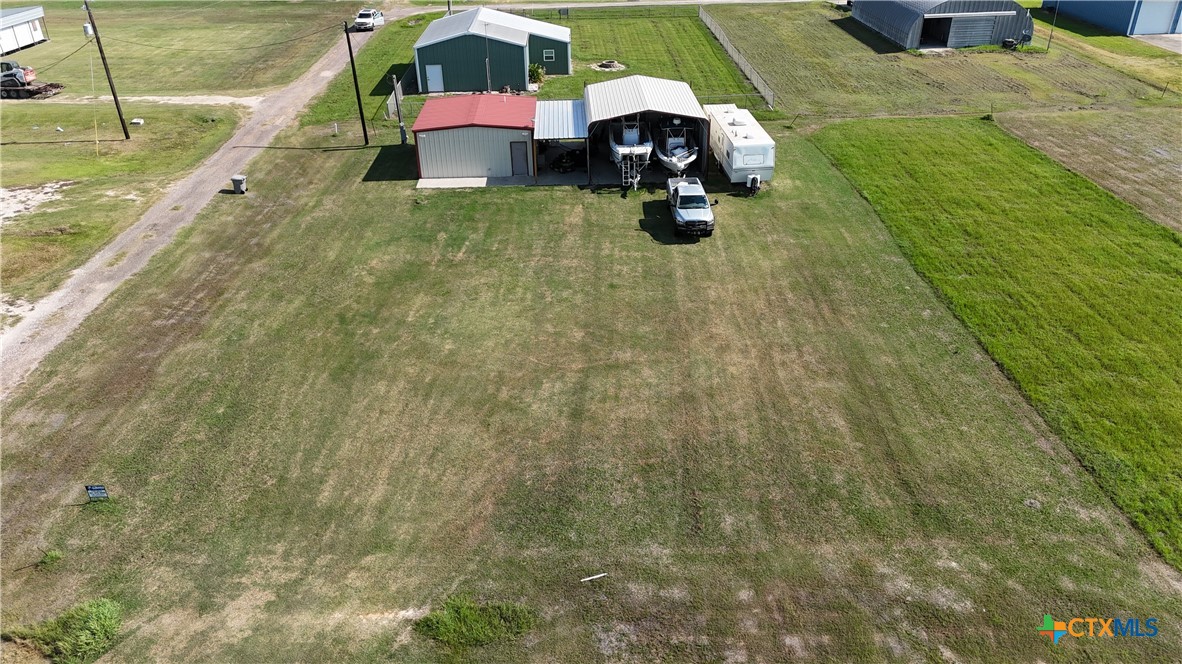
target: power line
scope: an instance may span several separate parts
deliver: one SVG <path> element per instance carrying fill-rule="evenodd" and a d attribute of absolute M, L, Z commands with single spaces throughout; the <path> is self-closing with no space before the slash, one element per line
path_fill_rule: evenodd
<path fill-rule="evenodd" d="M 74 51 L 57 61 L 47 66 L 37 68 L 37 73 L 42 73 L 71 57 L 80 51 L 91 43 L 90 41 L 86 41 L 84 44 Z"/>
<path fill-rule="evenodd" d="M 221 49 L 200 49 L 180 48 L 148 44 L 130 41 L 107 36 L 108 40 L 144 47 L 164 50 L 194 52 L 230 52 L 243 51 L 280 45 L 302 40 L 330 30 L 335 30 L 337 26 L 334 25 L 294 38 L 277 42 L 241 47 Z"/>

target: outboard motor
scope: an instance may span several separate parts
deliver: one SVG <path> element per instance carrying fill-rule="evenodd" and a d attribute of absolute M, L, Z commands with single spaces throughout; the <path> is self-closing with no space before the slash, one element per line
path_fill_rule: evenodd
<path fill-rule="evenodd" d="M 756 174 L 748 174 L 746 183 L 748 196 L 754 196 L 760 190 L 761 182 L 760 176 Z"/>

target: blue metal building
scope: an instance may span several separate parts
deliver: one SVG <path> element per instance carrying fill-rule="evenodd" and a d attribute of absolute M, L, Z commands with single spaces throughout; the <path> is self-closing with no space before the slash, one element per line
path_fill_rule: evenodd
<path fill-rule="evenodd" d="M 1182 30 L 1182 1 L 1178 0 L 1044 0 L 1043 8 L 1055 8 L 1064 14 L 1110 30 L 1116 34 L 1129 35 L 1152 34 L 1179 34 Z"/>
<path fill-rule="evenodd" d="M 930 46 L 956 48 L 989 44 L 1000 44 L 1009 38 L 1021 43 L 1029 42 L 1033 34 L 1033 23 L 1028 10 L 1012 0 L 858 0 L 852 5 L 854 18 L 904 48 L 911 49 Z"/>

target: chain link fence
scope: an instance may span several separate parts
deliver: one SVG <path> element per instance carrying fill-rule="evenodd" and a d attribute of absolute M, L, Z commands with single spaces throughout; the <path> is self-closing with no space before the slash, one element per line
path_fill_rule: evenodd
<path fill-rule="evenodd" d="M 726 52 L 738 67 L 750 81 L 763 98 L 769 109 L 774 109 L 774 93 L 772 89 L 747 60 L 734 46 L 720 25 L 706 12 L 704 7 L 698 6 L 698 16 L 720 43 Z"/>

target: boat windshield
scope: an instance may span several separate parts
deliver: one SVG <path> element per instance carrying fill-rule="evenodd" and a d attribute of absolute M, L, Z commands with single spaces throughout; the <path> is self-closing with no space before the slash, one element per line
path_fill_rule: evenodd
<path fill-rule="evenodd" d="M 703 195 L 688 195 L 680 198 L 679 203 L 679 207 L 682 209 L 706 209 L 710 207 L 707 197 Z"/>

